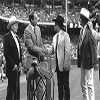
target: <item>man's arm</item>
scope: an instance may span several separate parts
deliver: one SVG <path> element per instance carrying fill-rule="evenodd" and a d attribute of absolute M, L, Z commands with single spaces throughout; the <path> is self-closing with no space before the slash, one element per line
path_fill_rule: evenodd
<path fill-rule="evenodd" d="M 95 40 L 100 41 L 100 31 L 99 33 L 94 30 L 95 29 L 91 29 L 93 35 L 95 39 Z"/>
<path fill-rule="evenodd" d="M 12 71 L 15 65 L 15 62 L 14 61 L 9 54 L 9 45 L 8 36 L 6 34 L 3 39 L 4 49 L 3 47 L 4 51 L 4 55 L 7 62 L 7 63 L 11 64 L 9 66 L 11 69 Z"/>
<path fill-rule="evenodd" d="M 89 27 L 92 32 L 92 34 L 95 39 L 95 40 L 100 41 L 100 32 L 98 33 L 95 29 L 94 31 L 92 22 L 88 22 Z"/>
<path fill-rule="evenodd" d="M 92 65 L 94 68 L 94 70 L 97 70 L 98 69 L 97 62 L 98 64 L 97 53 L 97 46 L 96 41 L 92 35 L 90 33 L 89 36 L 89 41 L 91 49 L 90 53 L 91 51 L 91 57 Z"/>
<path fill-rule="evenodd" d="M 28 48 L 32 51 L 38 52 L 38 53 L 43 51 L 43 49 L 33 44 L 33 42 L 31 38 L 31 34 L 27 31 L 25 31 L 24 34 L 24 38 L 27 49 Z"/>
<path fill-rule="evenodd" d="M 53 42 L 50 47 L 46 47 L 48 51 L 48 55 L 49 54 L 53 55 L 54 53 L 54 49 Z"/>
<path fill-rule="evenodd" d="M 64 64 L 64 70 L 69 70 L 70 68 L 71 62 L 70 57 L 71 53 L 70 44 L 70 38 L 68 34 L 69 33 L 65 33 L 66 35 L 64 37 L 64 44 L 65 48 L 63 49 L 65 49 L 64 53 L 65 57 L 64 56 L 65 62 L 64 60 L 65 64 L 64 62 L 65 66 Z"/>

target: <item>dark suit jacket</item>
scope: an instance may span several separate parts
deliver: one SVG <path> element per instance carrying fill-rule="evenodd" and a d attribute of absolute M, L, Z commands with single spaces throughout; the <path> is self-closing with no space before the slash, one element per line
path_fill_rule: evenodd
<path fill-rule="evenodd" d="M 78 44 L 78 48 L 77 52 L 78 50 L 77 56 L 78 54 L 78 67 L 82 67 L 81 66 L 85 69 L 90 69 L 94 67 L 94 65 L 96 65 L 98 61 L 97 60 L 97 48 L 96 41 L 93 36 L 91 31 L 87 26 L 85 31 L 86 33 L 86 34 L 82 43 L 79 49 L 79 45 Z"/>
<path fill-rule="evenodd" d="M 15 63 L 16 64 L 19 66 L 19 62 L 23 61 L 22 60 L 21 47 L 20 42 L 19 41 L 20 49 L 20 59 L 19 56 L 16 44 L 14 39 L 11 33 L 12 32 L 8 32 L 4 37 L 4 42 L 3 40 L 4 46 L 4 54 L 6 61 L 6 72 L 7 76 L 13 75 L 12 74 Z"/>

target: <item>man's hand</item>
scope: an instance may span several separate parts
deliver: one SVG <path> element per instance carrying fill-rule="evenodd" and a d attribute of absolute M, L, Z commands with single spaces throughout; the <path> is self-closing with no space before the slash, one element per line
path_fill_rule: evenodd
<path fill-rule="evenodd" d="M 47 55 L 51 55 L 53 52 L 53 45 L 45 45 L 46 53 Z"/>
<path fill-rule="evenodd" d="M 94 64 L 96 65 L 93 65 L 95 73 L 99 68 L 99 65 L 98 64 Z"/>
<path fill-rule="evenodd" d="M 22 67 L 22 63 L 20 61 L 19 66 L 20 67 Z"/>
<path fill-rule="evenodd" d="M 43 48 L 42 51 L 43 53 L 48 54 L 48 49 L 47 48 Z"/>
<path fill-rule="evenodd" d="M 20 61 L 19 66 L 19 71 L 21 71 L 22 63 Z"/>
<path fill-rule="evenodd" d="M 92 29 L 93 29 L 93 25 L 91 21 L 89 23 L 88 21 L 89 28 Z"/>
<path fill-rule="evenodd" d="M 13 71 L 18 70 L 18 65 L 17 67 L 16 63 L 13 69 Z"/>
<path fill-rule="evenodd" d="M 33 76 L 34 74 L 34 67 L 31 67 L 27 73 L 26 78 L 27 80 Z"/>

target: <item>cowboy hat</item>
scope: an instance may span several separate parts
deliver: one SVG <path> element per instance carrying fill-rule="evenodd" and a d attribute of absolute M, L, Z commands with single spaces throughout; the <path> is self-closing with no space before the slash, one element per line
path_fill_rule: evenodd
<path fill-rule="evenodd" d="M 19 22 L 16 18 L 15 16 L 11 16 L 9 20 L 9 22 L 7 26 L 7 29 L 10 29 L 11 26 L 16 23 L 20 23 Z"/>
<path fill-rule="evenodd" d="M 61 26 L 62 26 L 63 29 L 64 27 L 64 23 L 63 25 L 64 21 L 64 18 L 62 16 L 58 15 L 55 20 L 54 18 L 52 21 L 55 21 L 57 23 Z"/>
<path fill-rule="evenodd" d="M 90 13 L 86 8 L 82 8 L 80 12 L 80 16 L 81 15 L 88 19 L 88 21 L 90 17 Z"/>

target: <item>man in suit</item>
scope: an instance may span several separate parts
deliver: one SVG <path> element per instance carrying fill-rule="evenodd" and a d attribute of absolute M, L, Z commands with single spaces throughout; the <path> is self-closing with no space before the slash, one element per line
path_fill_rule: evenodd
<path fill-rule="evenodd" d="M 29 19 L 30 23 L 26 28 L 24 32 L 24 36 L 25 44 L 27 48 L 26 64 L 28 70 L 27 75 L 27 100 L 33 100 L 33 95 L 32 95 L 34 85 L 33 87 L 33 85 L 34 79 L 37 85 L 40 78 L 35 69 L 34 69 L 37 63 L 36 59 L 37 60 L 39 61 L 37 62 L 43 62 L 44 60 L 44 52 L 46 52 L 46 48 L 45 50 L 43 47 L 41 36 L 41 32 L 39 26 L 37 26 L 37 22 L 36 19 L 37 19 L 34 13 L 33 11 L 29 16 Z M 43 85 L 42 81 L 40 81 L 38 86 L 37 89 L 37 100 L 41 100 L 42 99 L 43 91 Z"/>
<path fill-rule="evenodd" d="M 9 18 L 9 22 L 7 26 L 7 27 L 10 31 L 6 34 L 5 33 L 3 44 L 4 42 L 4 54 L 6 61 L 6 74 L 8 79 L 8 83 L 7 92 L 6 100 L 20 100 L 20 85 L 19 87 L 20 83 L 20 78 L 19 80 L 20 76 L 20 69 L 22 60 L 21 47 L 19 40 L 16 34 L 18 29 L 18 25 L 19 21 L 17 20 L 15 16 L 11 16 L 10 20 Z"/>
<path fill-rule="evenodd" d="M 96 70 L 97 70 L 97 47 L 95 38 L 93 36 L 92 32 L 87 24 L 89 20 L 89 17 L 90 13 L 86 8 L 82 8 L 80 12 L 80 16 L 82 29 L 81 29 L 79 38 L 78 51 L 77 49 L 78 53 L 78 67 L 81 68 L 81 84 L 83 96 L 83 100 L 95 100 L 94 86 L 93 71 Z"/>
<path fill-rule="evenodd" d="M 91 21 L 88 23 L 89 27 L 91 30 L 94 37 L 97 42 L 97 52 L 98 56 L 97 54 L 98 60 L 99 68 L 98 66 L 99 72 L 99 81 L 100 79 L 100 13 L 98 13 L 97 18 L 97 22 L 99 26 L 99 31 L 97 32 L 93 27 L 93 23 Z"/>
<path fill-rule="evenodd" d="M 56 23 L 55 24 L 54 28 L 57 33 L 54 35 L 53 39 L 52 48 L 48 49 L 48 53 L 53 54 L 55 54 L 56 72 L 57 72 L 58 88 L 58 94 L 59 100 L 63 100 L 64 97 L 64 100 L 70 100 L 70 95 L 69 80 L 69 75 L 71 64 L 70 53 L 71 55 L 70 49 L 71 51 L 70 46 L 70 38 L 68 34 L 68 32 L 67 34 L 64 30 L 64 24 L 63 26 L 64 21 L 64 18 L 62 16 L 58 15 L 56 19 L 52 20 Z"/>

